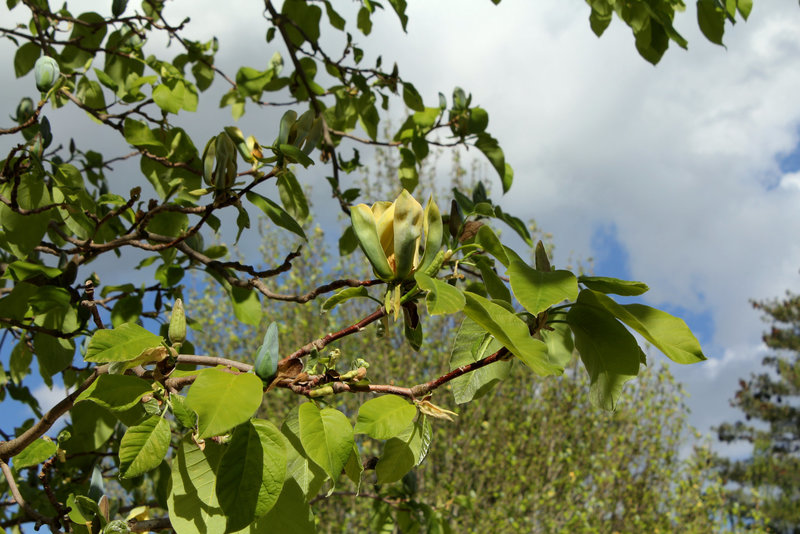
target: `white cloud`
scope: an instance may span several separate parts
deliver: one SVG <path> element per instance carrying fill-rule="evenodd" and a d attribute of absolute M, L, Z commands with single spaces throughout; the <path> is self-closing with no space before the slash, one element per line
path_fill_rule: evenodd
<path fill-rule="evenodd" d="M 51 389 L 46 384 L 42 384 L 35 388 L 32 393 L 32 396 L 37 399 L 43 412 L 47 412 L 49 410 L 66 397 L 67 393 L 63 386 L 55 383 Z"/>

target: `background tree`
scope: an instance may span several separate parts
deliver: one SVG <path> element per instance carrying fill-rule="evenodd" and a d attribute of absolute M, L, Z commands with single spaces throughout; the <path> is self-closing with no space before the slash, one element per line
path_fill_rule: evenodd
<path fill-rule="evenodd" d="M 728 443 L 744 442 L 752 445 L 752 452 L 745 458 L 737 460 L 718 458 L 722 477 L 733 486 L 730 495 L 731 502 L 748 515 L 761 514 L 766 518 L 772 531 L 789 534 L 800 532 L 800 407 L 797 402 L 800 391 L 800 295 L 788 293 L 784 299 L 752 302 L 755 308 L 762 311 L 770 327 L 763 337 L 764 343 L 775 352 L 763 359 L 765 371 L 740 382 L 740 387 L 730 404 L 743 412 L 745 420 L 721 425 L 717 429 L 719 440 Z M 758 495 L 761 499 L 760 504 L 755 500 Z"/>
<path fill-rule="evenodd" d="M 217 65 L 217 40 L 195 41 L 185 32 L 190 20 L 172 23 L 159 0 L 113 1 L 109 11 L 73 14 L 66 4 L 54 10 L 46 0 L 6 1 L 7 8 L 25 20 L 17 26 L 0 26 L 0 36 L 15 49 L 13 69 L 17 77 L 30 76 L 40 98 L 23 98 L 13 114 L 17 125 L 0 129 L 12 141 L 0 166 L 0 319 L 10 367 L 1 392 L 27 404 L 36 417 L 1 435 L 0 468 L 4 476 L 2 525 L 15 528 L 29 521 L 57 533 L 173 529 L 178 532 L 313 532 L 317 526 L 310 507 L 323 487 L 334 490 L 348 478 L 359 485 L 364 467 L 373 468 L 381 484 L 399 480 L 425 458 L 437 420 L 452 417 L 438 402 L 443 387 L 467 383 L 459 399 L 469 401 L 490 387 L 517 360 L 537 375 L 562 374 L 576 345 L 589 378 L 592 403 L 613 410 L 626 383 L 638 374 L 644 354 L 625 324 L 679 363 L 705 359 L 695 338 L 681 320 L 645 305 L 617 303 L 611 295 L 637 296 L 648 290 L 646 284 L 553 270 L 543 245 L 528 262 L 534 243 L 524 223 L 503 211 L 481 186 L 424 205 L 414 198 L 420 165 L 435 146 L 473 146 L 488 159 L 506 193 L 514 176 L 496 139 L 488 131 L 488 114 L 460 87 L 428 107 L 412 82 L 382 65 L 381 55 L 369 66 L 353 32 L 369 35 L 379 3 L 365 0 L 343 18 L 331 2 L 266 1 L 253 8 L 265 20 L 268 65 Z M 186 272 L 201 271 L 226 292 L 237 321 L 260 326 L 268 301 L 304 304 L 324 295 L 334 328 L 309 320 L 311 330 L 287 349 L 287 329 L 269 323 L 252 364 L 218 355 L 196 354 L 185 333 L 196 303 L 181 301 Z M 333 206 L 351 218 L 339 242 L 342 252 L 360 248 L 374 270 L 372 279 L 341 278 L 313 286 L 301 277 L 291 293 L 276 292 L 276 280 L 299 264 L 299 243 L 310 243 L 303 225 L 313 215 L 295 173 L 318 163 L 328 169 Z M 416 384 L 368 370 L 373 353 L 344 361 L 329 346 L 373 328 L 404 332 L 404 359 L 412 362 L 431 326 L 425 311 L 451 325 L 459 351 L 447 362 L 447 348 Z M 685 44 L 671 25 L 680 2 L 667 0 L 614 7 L 618 16 L 634 29 L 638 51 L 655 62 L 671 41 Z M 279 104 L 289 108 L 278 120 L 259 123 L 254 133 L 222 125 L 210 137 L 179 125 L 182 114 L 199 110 L 200 98 L 215 80 L 229 87 L 221 102 L 235 118 Z M 232 226 L 236 242 L 260 213 L 282 240 L 277 262 L 263 265 L 228 260 L 224 244 L 204 244 L 211 234 Z M 390 146 L 400 156 L 398 196 L 370 198 L 348 183 L 364 146 Z M 749 11 L 749 1 L 725 4 L 699 0 L 699 24 L 708 38 L 719 43 L 726 20 Z M 52 110 L 68 106 L 101 127 L 112 153 L 101 154 L 93 139 L 69 139 L 74 124 L 59 124 Z M 45 414 L 29 389 L 34 368 L 48 384 L 59 378 L 70 393 Z M 134 266 L 153 275 L 154 284 L 102 285 L 103 270 Z M 377 135 L 389 102 L 402 102 L 410 116 L 390 138 Z M 447 528 L 439 511 L 423 508 L 421 514 L 396 518 L 405 527 Z M 502 243 L 492 226 L 501 221 L 527 243 L 522 255 Z M 592 3 L 592 28 L 600 34 L 613 16 L 608 4 Z M 371 310 L 351 320 L 336 307 L 356 298 L 371 303 Z M 265 397 L 281 401 L 290 410 L 254 418 Z M 387 2 L 405 29 L 405 1 Z M 356 411 L 339 400 L 350 395 L 362 401 Z M 354 435 L 370 436 L 372 445 L 357 448 Z M 69 424 L 57 434 L 53 427 L 69 413 Z M 142 177 L 134 183 L 110 179 L 117 175 Z M 332 46 L 323 45 L 322 33 L 337 35 Z M 175 45 L 160 49 L 157 37 Z"/>

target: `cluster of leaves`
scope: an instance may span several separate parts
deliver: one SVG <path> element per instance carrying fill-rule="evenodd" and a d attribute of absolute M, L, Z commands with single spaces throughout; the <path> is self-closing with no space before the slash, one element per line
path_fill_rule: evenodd
<path fill-rule="evenodd" d="M 800 392 L 800 295 L 789 294 L 782 300 L 754 302 L 753 306 L 763 312 L 771 327 L 763 336 L 763 341 L 775 353 L 762 359 L 765 371 L 740 382 L 740 387 L 731 403 L 744 414 L 745 420 L 721 425 L 717 429 L 719 439 L 725 443 L 744 442 L 752 445 L 752 453 L 747 458 L 736 460 L 718 458 L 718 466 L 724 479 L 732 484 L 730 495 L 733 507 L 748 519 L 764 517 L 773 532 L 794 532 L 800 528 L 800 420 L 800 408 L 796 402 Z"/>
<path fill-rule="evenodd" d="M 163 0 L 144 0 L 136 7 L 114 0 L 110 14 L 53 9 L 46 0 L 7 0 L 8 9 L 25 13 L 26 24 L 0 28 L 0 35 L 15 47 L 14 72 L 19 78 L 33 73 L 41 99 L 20 101 L 13 126 L 0 132 L 17 138 L 0 164 L 0 323 L 5 331 L 1 342 L 11 341 L 8 375 L 2 371 L 0 394 L 28 404 L 36 416 L 3 436 L 0 452 L 4 494 L 18 506 L 0 510 L 6 527 L 32 522 L 75 532 L 143 530 L 312 532 L 316 527 L 309 504 L 327 481 L 332 492 L 343 472 L 358 485 L 366 462 L 353 436 L 387 442 L 374 466 L 380 482 L 399 480 L 428 454 L 435 419 L 451 419 L 453 413 L 430 401 L 435 390 L 452 384 L 459 404 L 477 398 L 506 376 L 511 359 L 519 359 L 537 375 L 562 374 L 576 347 L 589 376 L 593 403 L 613 410 L 625 383 L 638 374 L 644 355 L 628 327 L 680 364 L 704 360 L 696 339 L 681 320 L 643 304 L 618 304 L 609 294 L 632 296 L 646 292 L 645 284 L 554 270 L 541 243 L 532 266 L 500 240 L 490 224 L 501 220 L 533 245 L 525 225 L 501 209 L 481 187 L 455 192 L 448 213 L 422 208 L 411 196 L 419 183 L 419 169 L 433 147 L 468 145 L 485 155 L 507 192 L 514 177 L 497 140 L 488 133 L 488 114 L 459 88 L 430 108 L 397 68 L 383 69 L 381 55 L 369 67 L 346 19 L 327 1 L 286 0 L 279 8 L 265 0 L 266 45 L 275 53 L 265 70 L 243 65 L 231 76 L 216 64 L 217 40 L 195 41 L 185 37 L 187 21 L 168 23 Z M 339 279 L 281 294 L 270 280 L 294 268 L 300 249 L 283 250 L 284 262 L 270 267 L 228 260 L 225 244 L 206 245 L 203 236 L 220 230 L 226 216 L 235 217 L 238 241 L 257 212 L 270 222 L 269 232 L 307 242 L 303 224 L 313 215 L 295 172 L 320 162 L 330 167 L 328 184 L 339 208 L 347 214 L 365 213 L 358 188 L 345 188 L 346 176 L 361 164 L 355 146 L 386 146 L 398 152 L 402 203 L 372 205 L 369 218 L 355 219 L 339 240 L 343 252 L 361 247 L 379 275 L 377 279 Z M 268 329 L 254 364 L 196 352 L 185 338 L 186 319 L 179 301 L 186 271 L 203 271 L 228 294 L 236 320 L 261 325 L 263 300 L 305 303 L 332 292 L 322 308 L 333 313 L 353 298 L 376 301 L 372 311 L 329 330 L 318 330 L 284 353 L 275 328 Z M 424 321 L 430 316 L 452 316 L 456 350 L 450 369 L 415 385 L 397 386 L 395 376 L 380 384 L 369 376 L 367 355 L 342 365 L 325 347 L 375 324 L 389 331 L 402 314 L 407 354 L 423 345 Z M 220 102 L 238 119 L 250 104 L 264 110 L 278 94 L 292 107 L 277 123 L 254 133 L 223 126 L 209 140 L 174 124 L 178 114 L 199 110 L 200 96 L 216 81 L 230 86 Z M 145 253 L 136 268 L 152 270 L 155 284 L 104 285 L 89 264 L 112 253 L 128 261 L 132 250 Z M 90 140 L 67 140 L 56 110 L 69 106 L 82 111 L 126 151 L 108 158 Z M 26 379 L 35 367 L 48 385 L 59 379 L 70 393 L 43 415 Z M 278 419 L 252 416 L 277 387 L 305 401 Z M 391 139 L 378 137 L 381 113 L 392 99 L 402 100 L 410 115 Z M 126 193 L 113 192 L 108 171 L 137 163 L 142 181 Z M 364 0 L 355 15 L 357 30 L 368 36 L 380 3 Z M 370 398 L 348 413 L 331 407 L 342 394 L 368 393 Z M 338 32 L 342 47 L 335 56 L 321 46 L 322 30 Z M 181 50 L 169 60 L 152 42 L 159 34 Z M 389 0 L 388 4 L 406 26 L 405 2 Z M 71 423 L 56 436 L 47 435 L 66 413 Z M 392 267 L 392 276 L 375 262 L 381 257 Z M 277 198 L 267 192 L 269 181 L 277 184 Z M 423 520 L 438 522 L 433 510 Z"/>
<path fill-rule="evenodd" d="M 490 366 L 452 381 L 446 388 L 453 394 L 439 397 L 444 408 L 460 413 L 451 423 L 433 425 L 432 445 L 424 462 L 397 482 L 387 484 L 384 471 L 371 473 L 380 463 L 368 464 L 359 487 L 343 475 L 331 496 L 311 499 L 320 532 L 374 532 L 404 529 L 414 524 L 447 525 L 455 532 L 529 532 L 618 530 L 710 532 L 728 522 L 723 486 L 708 460 L 708 450 L 700 449 L 686 461 L 681 458 L 685 444 L 687 411 L 680 391 L 665 368 L 643 371 L 633 388 L 627 389 L 624 408 L 612 413 L 594 409 L 587 394 L 588 376 L 576 368 L 574 359 L 563 377 L 535 381 L 525 367 L 508 361 L 499 374 Z M 431 372 L 442 373 L 459 364 L 461 346 L 454 346 L 450 334 L 459 325 L 453 316 L 426 317 L 425 343 L 413 358 L 407 358 L 403 334 L 396 328 L 378 337 L 378 328 L 368 328 L 366 335 L 345 337 L 330 346 L 342 362 L 368 355 L 370 377 L 382 383 L 399 376 L 412 383 L 424 381 Z M 258 352 L 259 329 L 245 325 L 229 325 L 223 330 L 213 328 L 232 312 L 223 292 L 209 288 L 197 295 L 193 341 L 198 351 L 247 357 Z M 339 322 L 355 321 L 370 311 L 370 301 L 363 299 L 321 316 L 305 307 L 275 304 L 269 310 L 269 319 L 283 325 L 281 339 L 297 345 L 319 328 L 331 330 Z M 332 271 L 312 263 L 303 263 L 286 275 L 279 285 L 284 291 L 302 281 L 321 283 Z M 294 408 L 288 390 L 267 396 L 258 414 L 283 417 Z M 364 457 L 382 459 L 389 442 L 357 434 L 355 440 Z M 365 270 L 356 257 L 343 257 L 334 272 L 355 273 Z M 361 399 L 349 397 L 337 404 L 346 413 L 357 413 Z M 273 256 L 280 246 L 265 235 L 264 257 Z M 455 403 L 476 389 L 481 402 Z M 322 237 L 316 232 L 308 234 L 316 241 Z"/>

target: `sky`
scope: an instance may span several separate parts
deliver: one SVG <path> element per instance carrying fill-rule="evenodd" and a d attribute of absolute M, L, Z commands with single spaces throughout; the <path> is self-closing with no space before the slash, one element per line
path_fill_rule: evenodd
<path fill-rule="evenodd" d="M 356 37 L 366 50 L 381 49 L 385 65 L 397 62 L 401 75 L 414 83 L 428 105 L 436 105 L 438 92 L 449 96 L 455 86 L 463 86 L 490 115 L 489 131 L 498 139 L 515 171 L 515 184 L 501 202 L 506 210 L 553 234 L 557 267 L 572 258 L 594 259 L 594 274 L 642 280 L 652 288 L 642 301 L 685 318 L 699 337 L 709 361 L 690 366 L 670 365 L 690 395 L 691 422 L 702 431 L 738 415 L 728 405 L 739 379 L 759 369 L 764 352 L 760 337 L 765 325 L 747 301 L 781 296 L 788 289 L 800 292 L 800 243 L 796 238 L 800 222 L 800 9 L 795 2 L 757 0 L 749 20 L 726 28 L 725 48 L 708 43 L 698 31 L 693 4 L 676 21 L 676 27 L 689 41 L 688 52 L 672 45 L 656 68 L 637 55 L 629 28 L 616 19 L 600 40 L 588 28 L 589 7 L 579 0 L 506 0 L 496 7 L 488 0 L 409 1 L 409 29 L 405 35 L 391 10 L 377 16 L 372 35 Z M 229 0 L 223 10 L 217 2 L 171 2 L 166 13 L 173 22 L 190 13 L 194 37 L 206 39 L 215 34 L 221 43 L 217 63 L 232 72 L 241 62 L 263 68 L 276 48 L 264 42 L 264 24 L 252 2 Z M 181 116 L 178 122 L 202 137 L 210 137 L 232 121 L 226 110 L 215 110 L 215 96 L 212 107 L 200 114 Z M 253 110 L 238 124 L 247 133 L 271 141 L 280 111 Z M 76 137 L 93 135 L 100 131 L 78 112 L 48 112 L 56 132 L 68 128 Z M 31 76 L 4 84 L 5 117 L 32 85 Z M 316 168 L 301 177 L 313 187 L 314 202 L 328 203 L 323 170 Z M 135 178 L 136 166 L 118 169 L 123 178 L 111 184 L 115 192 L 127 192 Z M 101 136 L 97 149 L 125 151 L 123 146 Z M 107 284 L 126 279 L 132 273 L 110 270 Z M 8 66 L 13 47 L 0 46 L 0 62 Z M 75 13 L 95 2 L 69 2 Z M 219 95 L 225 88 L 218 79 L 210 92 Z M 487 178 L 499 192 L 497 177 L 488 169 Z M 652 360 L 667 363 L 666 357 L 653 353 Z"/>

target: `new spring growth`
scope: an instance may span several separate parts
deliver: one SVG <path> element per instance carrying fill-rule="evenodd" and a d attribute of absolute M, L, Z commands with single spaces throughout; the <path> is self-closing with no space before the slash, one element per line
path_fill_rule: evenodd
<path fill-rule="evenodd" d="M 382 201 L 373 204 L 371 208 L 365 204 L 359 204 L 351 208 L 351 222 L 360 245 L 371 264 L 375 274 L 381 280 L 395 284 L 411 277 L 418 270 L 425 270 L 432 262 L 442 243 L 443 229 L 441 215 L 435 202 L 430 198 L 424 210 L 418 201 L 414 199 L 408 191 L 403 190 L 394 202 Z M 420 258 L 420 245 L 425 239 L 422 256 Z"/>
<path fill-rule="evenodd" d="M 184 342 L 186 338 L 186 320 L 184 307 L 181 299 L 179 298 L 175 300 L 172 311 L 169 324 L 168 335 L 170 341 L 173 346 L 178 345 Z"/>

